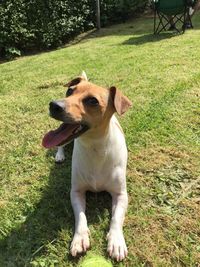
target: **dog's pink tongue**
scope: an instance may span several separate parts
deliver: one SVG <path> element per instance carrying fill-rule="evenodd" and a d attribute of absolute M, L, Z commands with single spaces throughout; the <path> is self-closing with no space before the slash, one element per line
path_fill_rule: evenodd
<path fill-rule="evenodd" d="M 59 128 L 55 130 L 50 131 L 43 137 L 42 144 L 45 148 L 51 148 L 57 146 L 67 139 L 69 136 L 73 135 L 73 131 L 78 127 L 77 125 L 73 125 L 62 123 Z"/>

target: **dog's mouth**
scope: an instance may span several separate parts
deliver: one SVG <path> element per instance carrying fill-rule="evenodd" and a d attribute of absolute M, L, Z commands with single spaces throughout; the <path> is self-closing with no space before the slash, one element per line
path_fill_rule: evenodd
<path fill-rule="evenodd" d="M 49 131 L 44 137 L 42 143 L 42 145 L 46 148 L 52 148 L 56 146 L 60 146 L 65 144 L 68 143 L 74 139 L 78 137 L 88 130 L 90 128 L 86 125 L 80 124 L 74 124 L 62 123 L 57 129 Z"/>

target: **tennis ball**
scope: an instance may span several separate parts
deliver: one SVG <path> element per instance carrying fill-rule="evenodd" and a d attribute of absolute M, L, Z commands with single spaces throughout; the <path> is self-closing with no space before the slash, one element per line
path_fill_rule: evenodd
<path fill-rule="evenodd" d="M 100 256 L 93 255 L 88 258 L 85 258 L 81 264 L 78 266 L 83 267 L 110 267 L 114 266 L 110 263 L 112 262 L 107 261 L 107 260 Z"/>

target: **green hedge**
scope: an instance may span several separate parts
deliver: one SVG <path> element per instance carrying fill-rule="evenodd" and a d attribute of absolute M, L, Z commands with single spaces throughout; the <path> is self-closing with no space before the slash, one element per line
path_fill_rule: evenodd
<path fill-rule="evenodd" d="M 124 22 L 129 18 L 134 15 L 136 11 L 142 11 L 147 3 L 148 3 L 148 0 L 105 0 L 107 1 L 101 0 L 101 22 L 102 26 L 105 26 L 111 23 L 122 22 Z"/>
<path fill-rule="evenodd" d="M 36 50 L 53 48 L 58 46 L 74 37 L 76 35 L 95 26 L 95 16 L 96 8 L 95 6 L 96 0 L 81 0 L 77 1 L 71 0 L 8 0 L 0 0 L 0 56 L 16 55 L 20 55 L 22 51 Z M 101 0 L 101 22 L 103 26 L 115 22 L 119 22 L 123 21 L 132 15 L 138 8 L 142 8 L 146 4 L 147 0 Z"/>

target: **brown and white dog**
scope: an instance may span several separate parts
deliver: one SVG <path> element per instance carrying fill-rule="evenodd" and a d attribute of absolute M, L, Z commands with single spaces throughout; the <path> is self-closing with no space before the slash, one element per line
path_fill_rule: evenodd
<path fill-rule="evenodd" d="M 81 76 L 72 80 L 67 84 L 68 90 L 64 99 L 50 102 L 50 116 L 63 122 L 59 128 L 46 134 L 43 139 L 43 146 L 49 148 L 57 146 L 61 146 L 75 139 L 72 160 L 71 201 L 75 217 L 75 231 L 71 246 L 71 254 L 75 256 L 80 253 L 86 252 L 90 245 L 89 234 L 85 212 L 86 204 L 85 195 L 86 191 L 92 191 L 97 192 L 102 191 L 106 191 L 110 193 L 112 197 L 112 217 L 109 231 L 107 237 L 108 241 L 108 245 L 107 249 L 110 256 L 118 261 L 123 260 L 127 255 L 127 248 L 123 234 L 123 224 L 128 201 L 126 186 L 126 178 L 127 150 L 124 135 L 119 123 L 114 114 L 116 111 L 120 116 L 127 111 L 131 104 L 127 97 L 114 87 L 106 89 L 96 85 L 88 81 L 84 71 Z M 58 150 L 64 155 L 62 146 Z"/>

